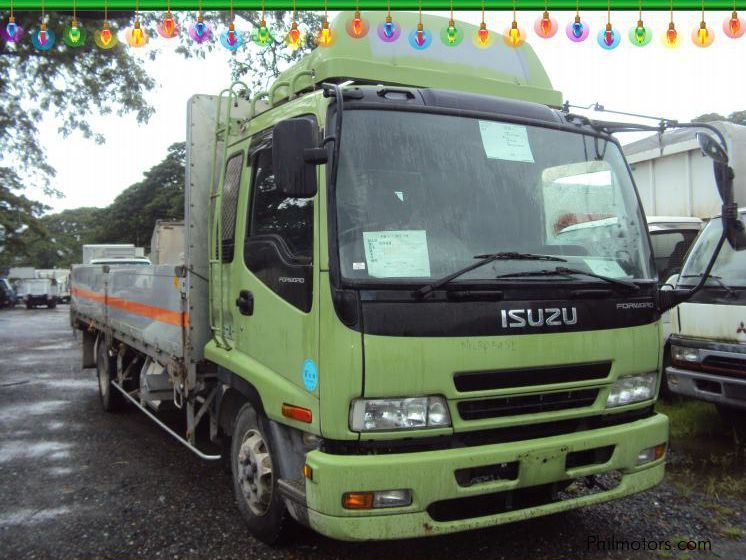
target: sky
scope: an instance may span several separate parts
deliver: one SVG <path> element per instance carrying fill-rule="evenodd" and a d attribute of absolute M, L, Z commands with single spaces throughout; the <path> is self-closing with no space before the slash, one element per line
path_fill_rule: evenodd
<path fill-rule="evenodd" d="M 540 12 L 518 12 L 518 22 L 527 32 L 528 40 L 543 63 L 555 88 L 572 104 L 586 106 L 598 101 L 608 109 L 659 116 L 684 121 L 709 112 L 725 114 L 746 109 L 743 72 L 746 37 L 734 40 L 725 36 L 721 25 L 731 12 L 707 12 L 706 19 L 717 35 L 713 45 L 705 49 L 695 47 L 688 36 L 700 21 L 700 13 L 693 12 L 675 12 L 674 18 L 681 37 L 681 46 L 672 50 L 664 47 L 660 38 L 668 26 L 669 12 L 645 12 L 643 21 L 656 33 L 652 43 L 643 48 L 633 47 L 626 38 L 627 30 L 636 24 L 637 12 L 612 12 L 612 23 L 624 33 L 620 46 L 611 52 L 601 49 L 595 41 L 595 33 L 606 24 L 606 12 L 585 12 L 581 15 L 591 26 L 591 36 L 583 43 L 571 43 L 564 34 L 564 26 L 574 18 L 574 12 L 551 12 L 561 25 L 558 34 L 550 40 L 539 39 L 533 31 L 533 24 Z M 185 138 L 187 99 L 197 93 L 216 94 L 230 83 L 229 55 L 217 49 L 204 60 L 186 60 L 174 53 L 166 41 L 159 41 L 161 52 L 154 61 L 145 61 L 146 67 L 160 84 L 148 96 L 156 111 L 147 125 L 138 125 L 133 116 L 92 118 L 94 127 L 105 132 L 106 144 L 98 145 L 77 135 L 64 139 L 57 132 L 57 122 L 46 120 L 40 128 L 40 139 L 57 174 L 54 184 L 65 196 L 60 199 L 46 197 L 31 187 L 28 195 L 49 205 L 55 211 L 84 206 L 107 206 L 125 188 L 142 179 L 142 173 L 165 158 L 168 146 Z M 510 24 L 511 14 L 507 12 L 487 12 L 486 22 L 490 30 L 501 32 Z M 456 12 L 455 19 L 478 24 L 481 17 L 479 12 Z M 599 115 L 606 119 L 622 118 L 612 115 Z M 445 12 L 432 12 L 446 17 Z"/>

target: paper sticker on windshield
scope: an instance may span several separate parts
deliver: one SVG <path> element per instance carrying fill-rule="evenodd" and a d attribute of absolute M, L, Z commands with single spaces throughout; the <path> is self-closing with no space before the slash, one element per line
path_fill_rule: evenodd
<path fill-rule="evenodd" d="M 525 126 L 499 122 L 478 120 L 483 145 L 487 158 L 532 163 L 534 159 L 529 142 L 527 130 Z"/>
<path fill-rule="evenodd" d="M 381 278 L 412 277 L 430 277 L 430 265 L 426 234 L 425 230 L 405 230 L 399 231 L 364 232 L 363 235 L 368 272 L 370 276 Z"/>
<path fill-rule="evenodd" d="M 624 278 L 629 276 L 616 261 L 599 258 L 585 258 L 584 260 L 593 273 L 614 278 Z"/>

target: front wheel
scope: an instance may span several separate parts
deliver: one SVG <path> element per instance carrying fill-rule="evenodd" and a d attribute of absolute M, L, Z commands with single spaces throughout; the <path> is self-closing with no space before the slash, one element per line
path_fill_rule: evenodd
<path fill-rule="evenodd" d="M 106 348 L 105 340 L 101 339 L 98 344 L 96 363 L 100 400 L 103 409 L 108 412 L 112 412 L 120 410 L 124 407 L 125 401 L 124 396 L 120 393 L 118 389 L 112 386 L 112 381 L 116 374 L 116 359 L 110 357 Z"/>
<path fill-rule="evenodd" d="M 285 506 L 277 488 L 277 473 L 274 467 L 268 436 L 264 431 L 262 417 L 251 404 L 247 403 L 239 411 L 236 417 L 231 444 L 231 464 L 234 492 L 238 506 L 252 535 L 266 544 L 275 544 L 284 536 L 289 520 Z"/>

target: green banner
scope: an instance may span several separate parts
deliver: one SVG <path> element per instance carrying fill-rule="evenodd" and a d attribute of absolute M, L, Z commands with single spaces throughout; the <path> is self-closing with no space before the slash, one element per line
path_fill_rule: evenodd
<path fill-rule="evenodd" d="M 416 10 L 420 7 L 424 10 L 449 10 L 452 3 L 455 10 L 482 10 L 482 0 L 424 0 L 420 3 L 416 0 L 363 0 L 327 0 L 326 6 L 330 11 L 353 10 L 357 7 L 362 10 L 386 10 L 389 2 L 392 10 Z M 545 7 L 545 0 L 517 0 L 516 8 L 521 11 L 543 11 Z M 512 0 L 485 0 L 484 6 L 487 11 L 506 11 L 514 9 Z M 633 10 L 637 11 L 640 7 L 640 0 L 611 0 L 611 11 Z M 674 0 L 673 5 L 674 10 L 696 11 L 702 8 L 702 0 Z M 646 11 L 668 11 L 671 6 L 670 0 L 645 0 L 642 7 Z M 138 7 L 143 11 L 157 11 L 166 10 L 167 0 L 141 0 Z M 733 7 L 733 0 L 706 0 L 705 10 L 731 11 Z M 608 5 L 606 0 L 580 0 L 580 11 L 606 10 Z M 202 10 L 229 10 L 231 5 L 230 0 L 202 0 Z M 295 2 L 297 10 L 323 10 L 325 6 L 324 0 L 298 0 Z M 170 2 L 171 10 L 183 10 L 196 11 L 199 4 L 197 0 L 174 0 Z M 41 0 L 14 0 L 13 4 L 14 10 L 41 10 Z M 50 10 L 73 10 L 73 0 L 46 0 L 43 5 Z M 549 0 L 550 11 L 575 10 L 576 0 Z M 76 4 L 77 10 L 103 10 L 104 0 L 77 0 Z M 266 10 L 293 9 L 293 0 L 265 0 L 264 5 Z M 262 9 L 262 0 L 234 0 L 233 7 L 237 10 L 247 9 L 254 10 Z M 135 0 L 108 0 L 109 10 L 135 10 Z M 0 0 L 0 9 L 10 9 L 10 0 Z"/>

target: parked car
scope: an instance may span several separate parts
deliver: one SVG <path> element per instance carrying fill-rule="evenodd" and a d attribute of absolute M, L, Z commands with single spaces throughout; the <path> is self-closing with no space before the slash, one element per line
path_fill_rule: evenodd
<path fill-rule="evenodd" d="M 17 296 L 15 291 L 10 283 L 7 279 L 3 278 L 0 281 L 0 308 L 5 307 L 14 307 L 17 302 Z"/>

